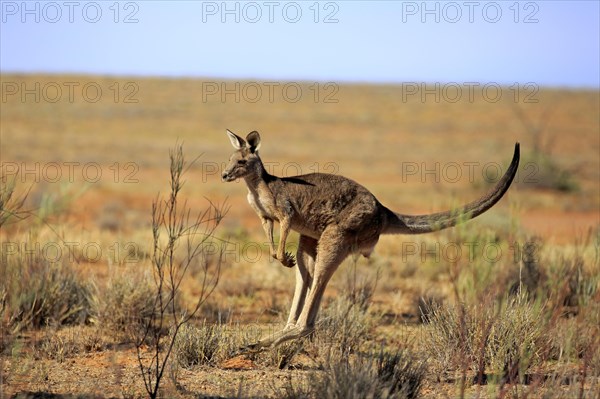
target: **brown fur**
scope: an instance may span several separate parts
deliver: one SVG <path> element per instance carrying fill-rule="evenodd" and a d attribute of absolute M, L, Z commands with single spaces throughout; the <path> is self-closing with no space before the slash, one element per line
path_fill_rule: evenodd
<path fill-rule="evenodd" d="M 382 234 L 419 234 L 443 229 L 477 216 L 492 207 L 508 189 L 517 171 L 519 160 L 519 143 L 516 144 L 513 159 L 507 172 L 493 190 L 478 200 L 470 203 L 457 210 L 417 216 L 398 214 L 385 207 L 364 187 L 350 179 L 341 176 L 319 173 L 280 178 L 267 173 L 258 154 L 260 135 L 256 131 L 249 133 L 245 140 L 228 130 L 228 135 L 235 150 L 222 177 L 225 182 L 243 178 L 248 188 L 248 201 L 260 218 L 269 242 L 271 255 L 285 266 L 292 267 L 297 263 L 295 292 L 287 325 L 285 329 L 252 345 L 249 349 L 257 349 L 274 345 L 303 336 L 313 331 L 317 312 L 327 283 L 342 261 L 353 252 L 369 257 Z M 290 228 L 300 234 L 299 247 L 295 258 L 284 250 Z M 280 242 L 276 249 L 273 238 L 273 224 L 276 220 L 280 225 Z"/>

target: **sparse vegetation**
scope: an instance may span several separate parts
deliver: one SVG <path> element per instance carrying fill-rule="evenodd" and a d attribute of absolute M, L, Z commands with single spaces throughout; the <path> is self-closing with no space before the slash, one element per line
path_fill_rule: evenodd
<path fill-rule="evenodd" d="M 283 394 L 278 391 L 278 397 L 289 398 L 327 398 L 340 399 L 379 398 L 403 398 L 410 399 L 417 398 L 423 383 L 426 373 L 426 367 L 424 362 L 415 358 L 405 351 L 393 354 L 383 353 L 347 358 L 338 358 L 335 362 L 328 364 L 326 370 L 312 375 L 309 383 L 295 383 L 290 380 L 283 390 Z"/>
<path fill-rule="evenodd" d="M 548 123 L 533 135 L 505 104 L 458 103 L 450 105 L 401 101 L 398 87 L 340 86 L 338 104 L 316 104 L 306 96 L 295 104 L 202 102 L 200 81 L 139 79 L 139 104 L 23 103 L 12 95 L 2 107 L 2 165 L 9 163 L 0 185 L 0 396 L 148 397 L 136 355 L 136 339 L 150 326 L 150 336 L 139 344 L 146 371 L 156 349 L 163 360 L 173 337 L 174 345 L 159 392 L 165 397 L 269 397 L 273 398 L 368 397 L 596 397 L 600 387 L 600 275 L 598 213 L 598 93 L 539 90 L 541 104 L 563 97 L 549 113 L 523 107 L 528 119 Z M 383 237 L 371 259 L 350 259 L 338 270 L 325 294 L 316 334 L 262 353 L 241 355 L 238 349 L 283 326 L 293 290 L 293 271 L 270 261 L 261 227 L 238 184 L 221 185 L 218 168 L 230 152 L 223 128 L 263 130 L 270 140 L 261 151 L 272 160 L 271 171 L 280 175 L 332 170 L 363 183 L 394 211 L 427 214 L 479 196 L 484 164 L 504 161 L 504 150 L 520 140 L 524 161 L 538 162 L 538 171 L 520 169 L 518 184 L 489 216 L 444 233 L 414 237 Z M 156 268 L 150 206 L 171 176 L 165 153 L 176 136 L 186 142 L 186 153 L 203 156 L 187 170 L 187 183 L 179 192 L 194 224 L 199 210 L 206 208 L 205 196 L 219 204 L 228 198 L 233 210 L 217 236 L 205 241 L 208 256 L 192 261 L 173 296 L 168 277 L 161 297 L 156 296 Z M 175 333 L 172 316 L 190 317 L 198 303 L 205 271 L 213 271 L 219 259 L 223 259 L 219 285 L 194 316 Z M 89 81 L 88 77 L 10 76 L 32 88 L 34 83 Z M 444 163 L 458 162 L 464 179 L 457 182 L 444 181 Z M 187 258 L 187 236 L 174 248 L 175 272 Z M 43 169 L 46 162 L 63 169 L 62 181 L 49 182 Z M 169 305 L 162 328 L 155 317 L 159 300 Z M 167 249 L 168 228 L 159 228 L 159 245 Z M 407 162 L 420 168 L 413 177 L 401 174 Z M 434 180 L 431 160 L 440 161 L 439 182 Z M 102 82 L 105 88 L 118 81 L 121 88 L 126 81 L 111 77 Z M 230 242 L 221 258 L 218 249 L 221 238 Z M 26 176 L 13 174 L 15 164 L 30 172 Z M 102 170 L 101 180 L 93 182 L 95 170 Z M 463 162 L 479 162 L 471 171 Z M 523 181 L 527 177 L 539 179 L 534 185 Z M 233 126 L 222 125 L 234 115 Z"/>
<path fill-rule="evenodd" d="M 142 329 L 146 326 L 152 315 L 155 296 L 153 281 L 149 271 L 145 271 L 140 267 L 128 266 L 128 269 L 115 271 L 109 278 L 104 287 L 99 288 L 99 293 L 94 304 L 97 322 L 105 328 L 114 333 L 116 337 L 122 337 L 132 342 Z"/>
<path fill-rule="evenodd" d="M 547 328 L 540 305 L 530 302 L 524 294 L 508 298 L 497 304 L 490 302 L 482 304 L 462 305 L 458 308 L 445 305 L 438 306 L 428 311 L 430 323 L 426 345 L 430 356 L 439 366 L 439 372 L 456 371 L 466 367 L 475 374 L 474 381 L 481 384 L 494 380 L 497 384 L 503 381 L 512 383 L 524 381 L 530 369 L 541 364 L 541 353 L 548 343 L 544 342 L 543 331 Z"/>
<path fill-rule="evenodd" d="M 175 357 L 180 366 L 185 367 L 189 367 L 197 365 L 216 365 L 216 362 L 224 360 L 224 358 L 217 359 L 218 351 L 224 347 L 226 337 L 224 328 L 218 324 L 208 324 L 204 322 L 198 327 L 187 324 L 183 326 L 175 338 L 175 344 L 174 349 Z"/>
<path fill-rule="evenodd" d="M 77 273 L 71 265 L 64 261 L 53 262 L 38 252 L 26 253 L 19 249 L 5 247 L 2 256 L 4 265 L 0 271 L 0 290 L 3 294 L 2 323 L 3 327 L 14 334 L 24 330 L 39 328 L 49 325 L 58 325 L 79 324 L 87 322 L 93 314 L 92 301 L 95 294 L 95 288 L 91 282 Z M 33 239 L 31 245 L 36 245 Z"/>
<path fill-rule="evenodd" d="M 366 309 L 360 307 L 359 303 L 350 301 L 342 296 L 332 301 L 328 306 L 324 308 L 318 321 L 317 330 L 315 334 L 315 340 L 318 344 L 319 352 L 326 358 L 332 355 L 327 353 L 324 349 L 336 351 L 335 356 L 343 357 L 359 351 L 364 343 L 375 321 L 373 317 L 367 313 Z"/>
<path fill-rule="evenodd" d="M 23 209 L 25 201 L 27 197 L 27 193 L 19 195 L 15 193 L 16 179 L 17 181 L 18 174 L 9 176 L 4 167 L 0 164 L 0 227 L 11 221 L 18 221 L 28 216 L 28 212 Z"/>

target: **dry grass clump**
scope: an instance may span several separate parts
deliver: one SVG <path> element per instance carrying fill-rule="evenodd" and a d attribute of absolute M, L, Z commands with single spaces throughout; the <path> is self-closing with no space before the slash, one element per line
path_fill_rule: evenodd
<path fill-rule="evenodd" d="M 34 343 L 34 357 L 40 359 L 53 359 L 60 363 L 64 362 L 67 358 L 75 356 L 79 354 L 101 351 L 110 346 L 109 340 L 102 332 L 102 330 L 93 326 L 75 326 L 58 329 L 50 326 L 43 330 L 43 337 Z"/>
<path fill-rule="evenodd" d="M 582 256 L 576 254 L 571 256 L 559 255 L 549 261 L 545 273 L 546 278 L 542 282 L 550 302 L 556 307 L 561 308 L 564 315 L 575 315 L 586 309 L 589 305 L 593 305 L 598 295 L 600 287 L 600 270 L 595 270 L 594 265 L 587 263 Z M 595 265 L 597 269 L 600 265 Z"/>
<path fill-rule="evenodd" d="M 377 360 L 377 372 L 378 380 L 382 381 L 387 393 L 391 397 L 413 398 L 417 397 L 425 379 L 427 368 L 426 362 L 414 356 L 406 351 L 399 351 L 393 354 L 381 353 Z"/>
<path fill-rule="evenodd" d="M 181 327 L 176 337 L 173 349 L 174 359 L 179 367 L 190 368 L 197 366 L 208 366 L 217 367 L 223 362 L 242 353 L 240 349 L 258 340 L 261 335 L 260 329 L 246 328 L 241 325 L 232 323 L 215 323 L 205 320 L 197 324 L 188 323 Z M 266 367 L 272 367 L 277 365 L 291 343 L 284 343 L 278 347 L 259 353 L 245 353 L 245 356 Z M 295 343 L 301 345 L 302 341 L 298 339 Z"/>
<path fill-rule="evenodd" d="M 432 358 L 432 368 L 442 380 L 449 374 L 460 373 L 463 389 L 470 377 L 476 383 L 494 383 L 499 385 L 501 393 L 508 384 L 529 384 L 533 387 L 542 384 L 547 387 L 563 384 L 580 385 L 580 392 L 589 392 L 589 383 L 597 385 L 600 372 L 600 309 L 599 302 L 600 272 L 596 250 L 590 241 L 572 248 L 545 250 L 542 240 L 534 239 L 522 245 L 516 257 L 490 265 L 477 259 L 470 263 L 455 265 L 449 268 L 455 295 L 455 304 L 423 304 L 423 317 L 431 323 L 426 328 L 425 350 Z M 488 268 L 478 272 L 476 268 Z"/>
<path fill-rule="evenodd" d="M 431 318 L 431 310 L 438 308 L 443 304 L 444 300 L 442 296 L 436 293 L 425 293 L 419 296 L 414 299 L 415 314 L 419 315 L 418 320 L 422 323 L 429 323 Z"/>
<path fill-rule="evenodd" d="M 204 322 L 199 326 L 194 326 L 190 324 L 183 325 L 179 331 L 175 340 L 174 349 L 174 358 L 181 367 L 188 368 L 197 365 L 215 365 L 220 361 L 224 360 L 223 351 L 227 337 L 226 329 L 221 324 L 209 324 Z"/>
<path fill-rule="evenodd" d="M 120 337 L 133 338 L 151 317 L 153 310 L 155 298 L 152 277 L 147 273 L 132 270 L 114 271 L 111 276 L 97 297 L 95 304 L 97 319 L 100 325 L 112 331 Z"/>
<path fill-rule="evenodd" d="M 438 367 L 439 372 L 462 370 L 466 367 L 476 375 L 476 381 L 482 383 L 491 378 L 498 380 L 523 381 L 528 371 L 533 367 L 539 365 L 542 359 L 541 352 L 547 346 L 544 332 L 546 327 L 543 315 L 543 306 L 529 300 L 525 294 L 514 297 L 509 297 L 495 306 L 491 302 L 481 305 L 436 305 L 428 310 L 430 325 L 425 336 L 425 348 Z"/>
<path fill-rule="evenodd" d="M 5 231 L 9 239 L 0 243 L 0 328 L 8 333 L 3 339 L 0 349 L 4 349 L 7 336 L 24 330 L 35 329 L 50 325 L 55 326 L 81 324 L 91 320 L 93 313 L 92 304 L 96 290 L 91 280 L 83 278 L 74 268 L 72 250 L 48 223 L 47 219 L 53 215 L 58 215 L 65 207 L 55 207 L 57 202 L 69 203 L 72 197 L 63 189 L 59 196 L 46 193 L 39 194 L 44 199 L 35 210 L 23 210 L 26 201 L 31 202 L 31 186 L 24 194 L 16 195 L 17 174 L 7 175 L 4 165 L 0 165 L 0 227 L 12 226 Z M 40 228 L 45 224 L 57 239 L 54 241 L 40 239 Z M 18 223 L 29 217 L 32 223 L 25 226 L 26 234 L 21 234 L 22 224 Z"/>
<path fill-rule="evenodd" d="M 374 325 L 374 320 L 365 309 L 360 306 L 360 303 L 352 302 L 342 296 L 336 298 L 327 306 L 322 310 L 313 339 L 313 344 L 322 356 L 326 358 L 330 356 L 326 351 L 332 350 L 340 356 L 345 356 L 357 352 L 368 338 L 370 332 Z"/>
<path fill-rule="evenodd" d="M 1 320 L 3 328 L 15 333 L 24 329 L 38 328 L 48 325 L 80 324 L 90 320 L 93 312 L 92 302 L 95 291 L 94 285 L 88 280 L 83 279 L 65 259 L 54 263 L 37 250 L 26 253 L 18 251 L 14 253 L 2 253 L 3 266 L 0 270 L 0 292 L 2 296 Z"/>
<path fill-rule="evenodd" d="M 512 266 L 510 274 L 506 280 L 510 286 L 509 290 L 513 295 L 521 291 L 525 291 L 531 296 L 548 302 L 548 309 L 558 316 L 575 316 L 595 303 L 600 290 L 600 259 L 596 254 L 598 243 L 591 244 L 591 235 L 586 242 L 570 249 L 558 250 L 546 250 L 542 241 L 538 238 L 534 238 L 526 242 L 520 251 L 520 263 Z"/>
<path fill-rule="evenodd" d="M 556 370 L 551 373 L 552 378 L 560 381 L 569 380 L 575 385 L 582 385 L 588 376 L 593 378 L 587 380 L 593 384 L 596 377 L 595 385 L 600 388 L 600 264 L 596 251 L 595 259 L 591 261 L 585 255 L 584 247 L 575 248 L 575 253 L 555 255 L 550 260 L 546 273 L 547 278 L 543 285 L 547 290 L 548 303 L 552 305 L 551 323 L 548 333 L 550 341 L 550 347 L 547 355 L 549 359 L 557 365 Z M 572 371 L 565 373 L 563 369 L 567 369 L 575 363 L 580 364 L 577 374 Z"/>
<path fill-rule="evenodd" d="M 375 354 L 337 359 L 326 367 L 325 371 L 315 372 L 309 377 L 310 383 L 296 383 L 290 378 L 287 385 L 283 387 L 283 392 L 277 392 L 277 397 L 288 398 L 332 398 L 336 399 L 389 398 L 417 398 L 421 389 L 427 372 L 425 363 L 415 357 L 407 351 L 400 351 L 392 354 L 382 352 Z"/>

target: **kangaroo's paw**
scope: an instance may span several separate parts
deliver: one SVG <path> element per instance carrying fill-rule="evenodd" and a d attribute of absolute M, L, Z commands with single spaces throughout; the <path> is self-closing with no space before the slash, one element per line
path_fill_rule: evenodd
<path fill-rule="evenodd" d="M 281 263 L 286 267 L 288 267 L 290 268 L 295 266 L 296 264 L 295 256 L 288 252 L 285 252 L 283 259 L 280 259 Z"/>

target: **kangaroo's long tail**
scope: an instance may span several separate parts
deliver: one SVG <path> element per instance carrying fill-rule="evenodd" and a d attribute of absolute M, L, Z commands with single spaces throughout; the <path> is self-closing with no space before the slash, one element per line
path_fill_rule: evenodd
<path fill-rule="evenodd" d="M 493 189 L 481 198 L 455 210 L 423 215 L 407 215 L 396 213 L 390 210 L 387 216 L 387 225 L 382 234 L 421 234 L 436 231 L 447 228 L 474 218 L 488 210 L 501 199 L 511 184 L 516 174 L 518 168 L 520 157 L 520 146 L 518 142 L 515 145 L 513 158 L 509 167 L 502 178 Z"/>

